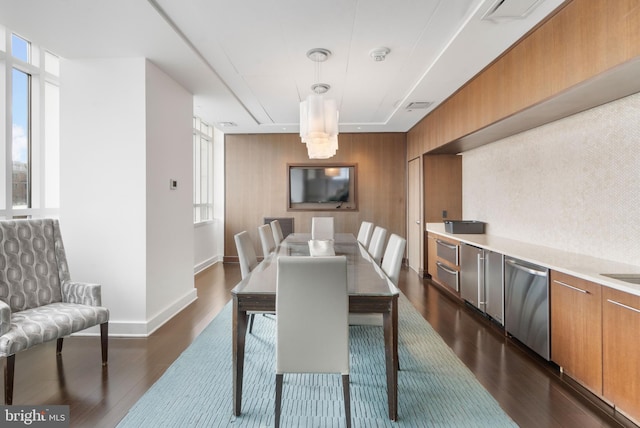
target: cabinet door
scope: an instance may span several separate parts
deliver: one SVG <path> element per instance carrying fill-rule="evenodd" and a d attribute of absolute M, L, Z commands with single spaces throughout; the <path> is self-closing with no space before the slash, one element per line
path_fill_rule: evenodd
<path fill-rule="evenodd" d="M 602 287 L 594 283 L 552 270 L 551 275 L 551 354 L 552 360 L 562 367 L 564 372 L 598 395 L 602 396 L 602 311 L 601 306 L 602 296 Z"/>
<path fill-rule="evenodd" d="M 640 330 L 640 297 L 605 287 L 603 291 L 603 373 L 604 377 L 603 394 L 606 399 L 612 402 L 621 413 L 626 414 L 637 422 L 640 422 L 640 341 L 638 337 Z"/>

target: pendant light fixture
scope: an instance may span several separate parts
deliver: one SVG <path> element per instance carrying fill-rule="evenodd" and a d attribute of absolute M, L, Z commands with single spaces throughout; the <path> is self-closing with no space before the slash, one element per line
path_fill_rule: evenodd
<path fill-rule="evenodd" d="M 337 104 L 335 100 L 324 99 L 323 94 L 330 90 L 330 85 L 323 83 L 319 83 L 319 69 L 320 63 L 326 61 L 331 54 L 328 49 L 316 48 L 307 52 L 307 57 L 316 63 L 316 82 L 311 88 L 313 93 L 308 96 L 306 100 L 300 103 L 300 131 L 301 141 L 307 145 L 309 159 L 326 159 L 335 155 L 338 148 L 338 115 Z"/>

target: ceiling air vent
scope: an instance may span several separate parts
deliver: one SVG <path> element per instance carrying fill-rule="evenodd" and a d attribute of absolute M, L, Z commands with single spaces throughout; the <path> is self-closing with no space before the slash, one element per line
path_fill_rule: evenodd
<path fill-rule="evenodd" d="M 219 122 L 218 125 L 224 128 L 236 127 L 238 126 L 237 123 L 228 121 L 226 122 Z"/>
<path fill-rule="evenodd" d="M 534 8 L 543 0 L 498 0 L 494 6 L 482 17 L 482 20 L 497 21 L 501 21 L 519 19 L 523 19 L 534 10 Z"/>
<path fill-rule="evenodd" d="M 432 105 L 434 103 L 432 102 L 410 102 L 405 108 L 406 110 L 425 109 Z"/>

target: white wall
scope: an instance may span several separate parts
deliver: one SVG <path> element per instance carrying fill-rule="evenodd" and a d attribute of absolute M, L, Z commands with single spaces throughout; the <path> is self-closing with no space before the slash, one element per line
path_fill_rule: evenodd
<path fill-rule="evenodd" d="M 148 330 L 152 331 L 196 298 L 193 274 L 194 253 L 193 204 L 193 173 L 192 136 L 193 96 L 151 62 L 146 61 L 146 211 L 147 261 L 146 269 L 147 283 L 147 310 Z M 170 190 L 170 179 L 177 180 L 177 189 Z"/>
<path fill-rule="evenodd" d="M 640 265 L 640 169 L 640 93 L 529 131 L 510 137 L 463 154 L 463 211 L 465 219 L 475 219 L 488 222 L 487 233 L 592 256 L 636 265 Z"/>
<path fill-rule="evenodd" d="M 110 335 L 146 335 L 196 297 L 193 285 L 193 229 L 191 217 L 191 96 L 144 58 L 124 59 L 63 60 L 61 66 L 61 195 L 60 220 L 73 280 L 102 283 L 103 304 L 111 310 Z M 179 180 L 178 190 L 169 192 L 169 177 Z"/>
<path fill-rule="evenodd" d="M 61 133 L 60 156 L 61 183 L 60 222 L 72 280 L 102 283 L 102 303 L 111 310 L 111 333 L 124 330 L 132 334 L 144 334 L 144 328 L 130 329 L 128 325 L 144 326 L 146 319 L 146 241 L 145 112 L 145 60 L 140 58 L 127 59 L 102 59 L 75 61 L 61 60 Z"/>

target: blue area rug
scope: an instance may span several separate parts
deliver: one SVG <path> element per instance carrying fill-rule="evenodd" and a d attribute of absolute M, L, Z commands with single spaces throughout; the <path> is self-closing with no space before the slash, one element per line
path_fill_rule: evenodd
<path fill-rule="evenodd" d="M 502 410 L 494 399 L 479 383 L 468 369 L 402 294 L 399 303 L 399 356 L 401 368 L 398 377 L 398 422 L 388 420 L 383 336 L 381 326 L 355 326 L 350 328 L 352 427 L 513 427 L 517 426 Z M 231 304 L 227 304 L 223 310 L 130 410 L 117 427 L 122 428 L 161 427 L 274 427 L 275 365 L 275 318 L 257 316 L 252 334 L 247 336 L 242 411 L 241 416 L 235 417 L 232 412 L 231 345 Z M 345 427 L 340 375 L 285 375 L 281 427 Z"/>

